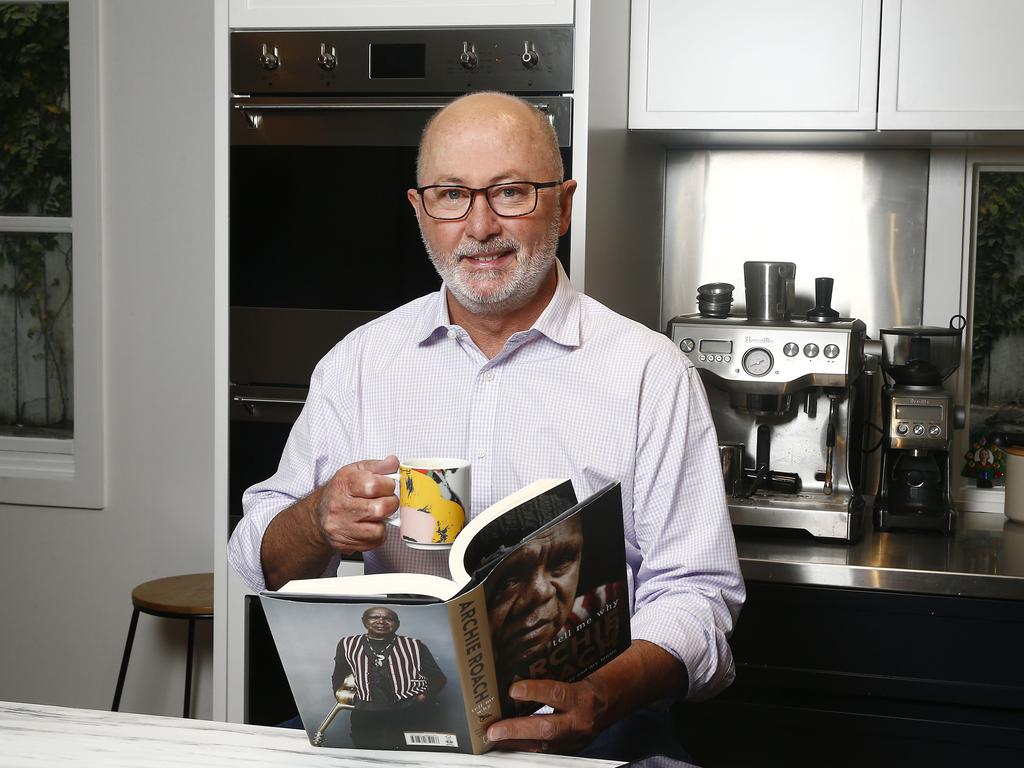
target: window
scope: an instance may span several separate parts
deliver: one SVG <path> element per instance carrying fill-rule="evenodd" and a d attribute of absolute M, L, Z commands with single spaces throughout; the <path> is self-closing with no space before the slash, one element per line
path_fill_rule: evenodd
<path fill-rule="evenodd" d="M 966 428 L 955 433 L 952 458 L 953 492 L 958 509 L 1003 512 L 1003 483 L 998 464 L 993 471 L 982 473 L 968 459 L 987 455 L 984 450 L 997 435 L 1020 433 L 1018 439 L 1024 439 L 1024 199 L 1024 148 L 982 148 L 969 150 L 933 150 L 930 175 L 924 312 L 926 324 L 946 326 L 951 316 L 960 313 L 969 319 L 964 334 L 960 369 L 949 382 L 967 413 Z"/>
<path fill-rule="evenodd" d="M 964 455 L 956 457 L 965 460 L 964 472 L 976 494 L 1003 486 L 1003 463 L 999 451 L 992 451 L 992 445 L 1003 440 L 1024 442 L 1024 275 L 1024 157 L 1021 163 L 986 162 L 983 156 L 971 165 L 971 200 L 969 309 L 970 314 L 964 364 L 969 370 L 964 378 L 969 381 L 968 430 Z"/>
<path fill-rule="evenodd" d="M 102 507 L 102 447 L 98 213 L 98 124 L 97 7 L 95 0 L 83 2 L 36 2 L 0 3 L 0 502 L 90 507 Z"/>

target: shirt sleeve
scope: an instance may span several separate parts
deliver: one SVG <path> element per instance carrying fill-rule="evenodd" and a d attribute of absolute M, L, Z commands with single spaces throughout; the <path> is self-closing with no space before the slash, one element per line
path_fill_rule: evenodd
<path fill-rule="evenodd" d="M 695 369 L 673 348 L 666 354 L 656 355 L 646 372 L 641 392 L 633 511 L 635 544 L 640 553 L 639 565 L 634 565 L 634 613 L 631 626 L 634 639 L 643 639 L 661 646 L 683 663 L 689 676 L 688 699 L 707 698 L 729 685 L 736 674 L 728 640 L 745 596 L 725 495 L 717 449 L 717 437 L 703 387 Z"/>
<path fill-rule="evenodd" d="M 342 638 L 339 642 L 336 649 L 334 672 L 332 676 L 332 693 L 338 690 L 342 685 L 346 676 L 352 673 L 352 669 L 345 655 L 344 642 L 346 638 Z"/>
<path fill-rule="evenodd" d="M 420 642 L 421 664 L 421 673 L 428 682 L 427 694 L 431 697 L 436 697 L 445 686 L 447 679 L 443 672 L 425 643 Z"/>
<path fill-rule="evenodd" d="M 350 426 L 353 422 L 350 389 L 344 385 L 344 377 L 337 372 L 337 347 L 317 365 L 312 375 L 306 402 L 289 435 L 276 473 L 266 480 L 247 489 L 242 496 L 243 517 L 234 530 L 228 544 L 228 563 L 255 593 L 267 588 L 261 558 L 262 541 L 267 528 L 276 515 L 327 481 L 337 469 L 338 447 L 351 445 Z M 337 553 L 326 566 L 323 576 L 335 575 L 340 559 Z"/>

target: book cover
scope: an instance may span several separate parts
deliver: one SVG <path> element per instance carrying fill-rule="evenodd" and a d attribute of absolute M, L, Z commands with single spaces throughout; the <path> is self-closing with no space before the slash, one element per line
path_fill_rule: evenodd
<path fill-rule="evenodd" d="M 620 489 L 613 483 L 577 505 L 569 481 L 537 482 L 501 501 L 474 519 L 457 539 L 450 553 L 451 580 L 415 574 L 389 574 L 293 581 L 277 592 L 263 592 L 261 598 L 307 734 L 314 745 L 382 749 L 422 749 L 479 753 L 491 748 L 484 735 L 493 721 L 534 711 L 540 705 L 513 701 L 507 694 L 509 684 L 524 677 L 578 681 L 629 646 L 629 621 Z"/>

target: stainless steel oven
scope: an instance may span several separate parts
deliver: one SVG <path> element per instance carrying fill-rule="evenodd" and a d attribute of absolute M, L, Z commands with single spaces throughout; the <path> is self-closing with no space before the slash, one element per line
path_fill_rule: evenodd
<path fill-rule="evenodd" d="M 502 90 L 525 96 L 548 114 L 557 130 L 568 174 L 571 169 L 572 66 L 573 31 L 570 25 L 526 28 L 323 30 L 234 32 L 231 37 L 230 198 L 230 359 L 231 399 L 230 526 L 240 517 L 240 491 L 273 472 L 289 427 L 302 405 L 313 365 L 333 344 L 358 325 L 438 287 L 440 281 L 425 254 L 404 190 L 414 186 L 416 149 L 424 125 L 434 111 L 462 93 L 475 90 Z M 564 238 L 560 257 L 569 268 L 568 238 Z"/>

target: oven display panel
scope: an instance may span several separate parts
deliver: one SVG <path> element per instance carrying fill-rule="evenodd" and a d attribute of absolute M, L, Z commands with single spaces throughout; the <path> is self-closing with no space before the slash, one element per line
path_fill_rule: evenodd
<path fill-rule="evenodd" d="M 370 79 L 423 79 L 426 73 L 425 62 L 426 45 L 422 44 L 375 44 L 370 44 Z"/>

